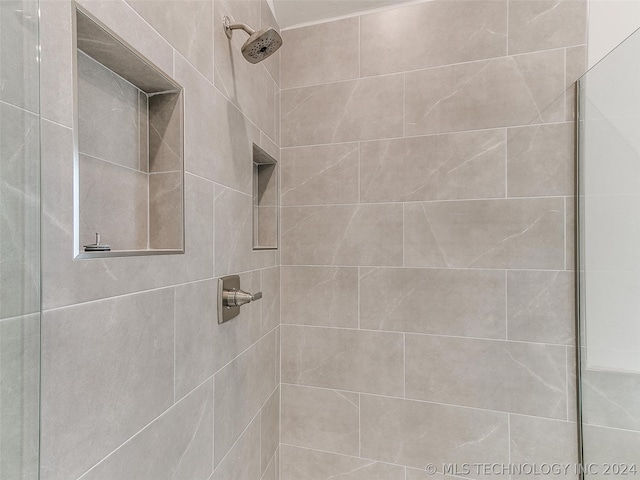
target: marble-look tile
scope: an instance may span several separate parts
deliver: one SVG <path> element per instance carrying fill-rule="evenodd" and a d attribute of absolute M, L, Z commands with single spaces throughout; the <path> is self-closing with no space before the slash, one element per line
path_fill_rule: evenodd
<path fill-rule="evenodd" d="M 180 398 L 223 367 L 260 338 L 260 324 L 259 320 L 260 308 L 259 302 L 244 306 L 234 321 L 218 325 L 216 295 L 217 279 L 176 286 L 175 330 L 175 358 L 176 377 L 175 382 L 176 398 Z M 259 272 L 241 274 L 241 285 L 251 292 L 260 290 L 260 276 Z"/>
<path fill-rule="evenodd" d="M 282 147 L 376 139 L 402 136 L 404 75 L 398 74 L 346 81 L 322 85 L 285 90 L 281 91 L 281 109 Z"/>
<path fill-rule="evenodd" d="M 557 123 L 559 124 L 539 125 L 508 129 L 507 152 L 507 189 L 509 197 L 553 196 L 564 195 L 572 195 L 574 191 L 574 159 L 575 127 L 574 123 Z"/>
<path fill-rule="evenodd" d="M 388 205 L 352 205 L 281 208 L 281 229 L 282 263 L 286 265 L 298 264 L 309 265 L 402 265 L 402 204 Z"/>
<path fill-rule="evenodd" d="M 42 443 L 41 458 L 42 478 L 48 480 L 76 478 L 103 458 L 173 404 L 174 395 L 173 338 L 173 320 L 174 298 L 172 289 L 163 289 L 44 312 L 42 326 Z"/>
<path fill-rule="evenodd" d="M 510 419 L 510 463 L 522 465 L 526 464 L 542 466 L 543 464 L 564 466 L 569 465 L 574 466 L 578 461 L 577 424 L 569 422 L 523 416 L 511 414 Z M 567 471 L 561 470 L 552 477 L 564 479 L 576 479 L 575 469 L 571 468 Z M 516 474 L 511 477 L 515 479 L 532 478 L 540 479 L 549 477 L 544 475 L 538 475 Z"/>
<path fill-rule="evenodd" d="M 278 453 L 276 452 L 269 463 L 262 475 L 261 480 L 279 480 L 279 475 L 278 458 L 277 460 Z"/>
<path fill-rule="evenodd" d="M 582 44 L 586 43 L 587 9 L 588 2 L 584 0 L 509 0 L 509 23 L 508 27 L 509 37 L 508 48 L 511 55 L 521 53 L 552 49 Z"/>
<path fill-rule="evenodd" d="M 275 333 L 271 333 L 263 338 L 240 356 L 227 365 L 215 375 L 215 417 L 214 421 L 215 463 L 217 467 L 223 458 L 229 451 L 251 420 L 269 398 L 275 389 Z M 258 469 L 260 461 L 258 451 Z M 260 436 L 258 427 L 258 443 Z"/>
<path fill-rule="evenodd" d="M 261 62 L 269 73 L 279 89 L 281 82 L 282 49 L 280 49 L 262 62 Z M 261 29 L 272 28 L 279 32 L 280 30 L 277 20 L 275 18 L 270 6 L 266 0 L 260 0 Z"/>
<path fill-rule="evenodd" d="M 310 205 L 358 203 L 358 165 L 359 151 L 357 143 L 316 146 L 283 149 L 281 153 L 281 187 L 280 196 L 281 205 Z"/>
<path fill-rule="evenodd" d="M 214 79 L 215 86 L 230 100 L 256 125 L 272 139 L 276 138 L 275 132 L 276 114 L 276 92 L 279 90 L 276 83 L 263 64 L 251 64 L 244 59 L 241 52 L 241 48 L 247 38 L 246 34 L 237 30 L 232 39 L 227 39 L 221 19 L 224 15 L 229 16 L 234 21 L 246 23 L 252 26 L 260 25 L 260 2 L 256 0 L 244 1 L 232 0 L 224 3 L 220 0 L 214 0 L 214 48 L 215 52 Z"/>
<path fill-rule="evenodd" d="M 370 460 L 324 452 L 287 445 L 282 445 L 281 450 L 281 480 L 330 480 L 336 478 L 347 480 L 405 480 L 403 467 L 381 463 Z"/>
<path fill-rule="evenodd" d="M 146 109 L 140 113 L 140 132 L 141 140 L 147 140 L 148 150 L 148 171 L 153 173 L 179 171 L 183 170 L 183 99 L 181 94 L 166 94 L 162 95 L 155 95 L 148 98 L 148 114 Z M 146 136 L 145 127 L 142 123 L 147 116 L 148 122 L 148 140 Z M 146 157 L 141 152 L 141 157 Z"/>
<path fill-rule="evenodd" d="M 149 223 L 149 249 L 183 249 L 183 191 L 182 172 L 169 172 L 167 173 L 157 173 L 149 175 L 149 184 L 148 188 L 149 200 L 149 209 L 148 213 Z"/>
<path fill-rule="evenodd" d="M 260 480 L 261 476 L 260 443 L 260 420 L 257 416 L 249 425 L 222 461 L 216 468 L 209 480 Z"/>
<path fill-rule="evenodd" d="M 35 0 L 5 0 L 0 3 L 0 62 L 2 66 L 0 73 L 0 100 L 35 113 L 39 112 L 39 31 L 39 2 Z"/>
<path fill-rule="evenodd" d="M 630 430 L 640 431 L 640 379 L 638 374 L 618 372 L 590 370 L 584 368 L 581 376 L 582 390 L 583 421 L 587 424 Z"/>
<path fill-rule="evenodd" d="M 427 267 L 529 268 L 534 269 L 562 269 L 564 264 L 564 202 L 562 198 L 540 198 L 536 199 L 518 199 L 441 202 L 406 204 L 404 208 L 405 235 L 404 242 L 406 266 Z"/>
<path fill-rule="evenodd" d="M 3 477 L 22 480 L 38 480 L 39 426 L 40 351 L 40 315 L 36 313 L 0 321 L 0 412 L 2 416 L 2 434 L 0 438 L 0 469 Z"/>
<path fill-rule="evenodd" d="M 210 80 L 213 80 L 213 46 L 211 40 L 213 36 L 213 19 L 212 10 L 213 6 L 211 1 L 201 0 L 127 0 L 130 5 L 144 18 L 177 50 Z"/>
<path fill-rule="evenodd" d="M 312 85 L 359 78 L 359 16 L 283 31 L 282 62 L 282 89 Z"/>
<path fill-rule="evenodd" d="M 281 328 L 279 325 L 275 330 L 275 341 L 276 363 L 276 383 L 278 386 L 281 382 Z"/>
<path fill-rule="evenodd" d="M 508 423 L 507 414 L 377 396 L 361 395 L 361 455 L 365 458 L 424 469 L 427 464 L 431 463 L 441 468 L 442 463 L 508 463 Z"/>
<path fill-rule="evenodd" d="M 39 122 L 37 115 L 4 103 L 0 103 L 0 179 L 0 243 L 1 247 L 0 264 L 0 318 L 8 318 L 38 312 L 40 308 L 40 165 Z"/>
<path fill-rule="evenodd" d="M 280 409 L 280 402 L 281 396 L 279 386 L 273 393 L 260 412 L 261 458 L 261 471 L 263 475 L 271 463 L 279 445 L 280 439 L 280 422 L 281 418 Z M 276 368 L 279 368 L 279 364 L 276 362 Z"/>
<path fill-rule="evenodd" d="M 512 340 L 558 344 L 575 345 L 576 339 L 574 305 L 574 276 L 572 272 L 558 271 L 508 271 L 507 276 L 507 323 L 508 339 Z"/>
<path fill-rule="evenodd" d="M 216 258 L 215 267 L 217 276 L 225 275 L 240 271 L 246 271 L 275 265 L 275 258 L 274 251 L 265 250 L 261 251 L 253 251 L 252 197 L 236 191 L 220 186 L 216 186 L 215 213 L 215 245 L 219 246 L 215 251 Z"/>
<path fill-rule="evenodd" d="M 450 199 L 505 197 L 506 136 L 504 130 L 481 131 L 367 142 L 361 143 L 360 162 L 360 202 L 410 201 Z"/>
<path fill-rule="evenodd" d="M 335 390 L 313 388 L 284 384 L 282 388 L 282 443 L 286 444 L 355 456 L 359 455 L 359 395 L 355 393 L 343 392 Z"/>
<path fill-rule="evenodd" d="M 565 347 L 539 344 L 417 335 L 406 335 L 406 397 L 436 402 L 561 419 L 566 419 L 567 409 L 566 386 L 566 354 Z"/>
<path fill-rule="evenodd" d="M 564 107 L 565 73 L 563 49 L 529 54 L 428 69 L 406 73 L 405 114 L 405 135 L 414 135 L 524 125 L 564 120 Z"/>
<path fill-rule="evenodd" d="M 76 0 L 79 5 L 86 11 L 101 22 L 110 30 L 129 44 L 169 76 L 173 74 L 173 48 L 163 37 L 124 0 Z"/>
<path fill-rule="evenodd" d="M 265 269 L 260 271 L 261 279 L 261 290 L 263 293 L 263 297 L 260 302 L 261 312 L 261 332 L 264 334 L 271 330 L 280 324 L 280 293 L 281 273 L 280 266 Z"/>
<path fill-rule="evenodd" d="M 583 451 L 584 457 L 593 467 L 592 473 L 588 474 L 588 478 L 596 480 L 603 480 L 612 478 L 612 466 L 615 464 L 624 464 L 627 466 L 636 465 L 637 470 L 638 456 L 638 451 L 640 451 L 640 433 L 629 431 L 586 425 L 583 434 Z M 610 468 L 607 473 L 605 464 L 608 464 Z"/>
<path fill-rule="evenodd" d="M 126 478 L 140 480 L 164 480 L 183 479 L 206 480 L 212 472 L 213 442 L 213 385 L 210 380 L 185 397 L 94 468 L 80 478 L 84 480 L 110 480 Z"/>
<path fill-rule="evenodd" d="M 149 178 L 147 174 L 81 154 L 79 158 L 79 198 L 80 250 L 84 245 L 95 243 L 95 234 L 100 233 L 103 243 L 110 245 L 113 250 L 143 250 L 148 248 L 149 236 Z"/>
<path fill-rule="evenodd" d="M 412 70 L 433 66 L 465 62 L 507 55 L 507 0 L 464 0 L 454 2 L 438 1 L 392 9 L 361 16 L 361 76 Z M 406 32 L 420 32 L 420 39 Z"/>
<path fill-rule="evenodd" d="M 40 51 L 40 109 L 42 117 L 68 127 L 73 126 L 74 104 L 74 96 L 73 67 L 75 52 L 72 47 L 73 38 L 72 25 L 72 0 L 41 0 L 40 5 L 40 20 L 39 29 L 41 53 Z"/>
<path fill-rule="evenodd" d="M 78 80 L 77 94 L 78 98 L 78 147 L 80 153 L 124 166 L 135 170 L 139 170 L 140 158 L 138 104 L 139 90 L 131 84 L 88 56 L 79 51 L 77 58 Z"/>
<path fill-rule="evenodd" d="M 282 381 L 286 383 L 314 386 L 387 395 L 403 395 L 403 339 L 402 334 L 326 328 L 283 325 L 281 329 L 282 352 L 281 357 Z"/>
<path fill-rule="evenodd" d="M 575 82 L 587 71 L 587 45 L 566 48 L 566 86 L 567 90 L 565 94 L 566 98 L 565 117 L 566 121 L 574 121 L 575 117 L 576 107 Z"/>
<path fill-rule="evenodd" d="M 576 266 L 575 249 L 575 202 L 573 197 L 565 197 L 565 226 L 566 230 L 565 237 L 565 270 L 575 271 Z"/>
<path fill-rule="evenodd" d="M 505 326 L 505 276 L 503 271 L 375 268 L 362 268 L 360 272 L 360 328 L 447 335 L 505 339 L 506 335 Z"/>
<path fill-rule="evenodd" d="M 281 267 L 282 295 L 287 301 L 287 307 L 282 310 L 282 323 L 306 325 L 348 327 L 358 328 L 358 273 L 357 268 L 342 267 L 291 267 Z"/>

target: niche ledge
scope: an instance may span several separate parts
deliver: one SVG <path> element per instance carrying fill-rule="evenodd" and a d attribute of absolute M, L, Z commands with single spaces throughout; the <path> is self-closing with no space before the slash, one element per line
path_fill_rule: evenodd
<path fill-rule="evenodd" d="M 74 69 L 76 105 L 74 120 L 74 244 L 76 258 L 90 258 L 184 253 L 184 162 L 183 158 L 184 118 L 183 88 L 168 75 L 108 29 L 99 20 L 75 5 L 75 62 Z M 96 233 L 102 238 L 100 244 L 89 251 L 84 247 L 96 244 Z"/>

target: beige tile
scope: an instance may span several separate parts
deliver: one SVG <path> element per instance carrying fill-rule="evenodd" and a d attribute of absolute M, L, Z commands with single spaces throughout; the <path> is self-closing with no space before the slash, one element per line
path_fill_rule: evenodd
<path fill-rule="evenodd" d="M 260 271 L 261 279 L 261 290 L 263 293 L 263 297 L 260 302 L 261 304 L 261 328 L 263 335 L 280 324 L 280 295 L 281 273 L 280 266 L 268 268 Z"/>
<path fill-rule="evenodd" d="M 284 384 L 282 388 L 282 443 L 286 444 L 355 456 L 359 455 L 359 394 Z"/>
<path fill-rule="evenodd" d="M 238 438 L 271 395 L 275 389 L 275 347 L 274 332 L 263 338 L 248 350 L 227 365 L 215 375 L 215 408 L 214 415 L 215 463 L 217 467 Z M 260 464 L 259 451 L 258 454 L 258 469 Z M 258 443 L 260 436 L 258 427 Z M 237 379 L 244 379 L 240 383 Z"/>
<path fill-rule="evenodd" d="M 276 83 L 277 87 L 280 87 L 281 81 L 281 66 L 282 48 L 262 62 L 268 72 Z M 277 21 L 275 18 L 273 13 L 266 0 L 260 0 L 261 27 L 262 29 L 269 28 L 275 28 L 279 33 L 280 29 Z"/>
<path fill-rule="evenodd" d="M 566 229 L 565 238 L 565 269 L 572 271 L 575 271 L 576 266 L 575 249 L 575 227 L 576 229 L 575 220 L 575 200 L 571 197 L 565 197 L 565 225 Z"/>
<path fill-rule="evenodd" d="M 390 395 L 403 395 L 403 343 L 401 334 L 313 327 L 282 325 L 281 330 L 282 351 L 281 356 L 282 382 L 288 383 Z"/>
<path fill-rule="evenodd" d="M 358 328 L 358 273 L 357 268 L 342 267 L 292 267 L 282 267 L 282 296 L 287 299 L 287 307 L 282 310 L 282 323 L 291 324 L 347 327 Z"/>
<path fill-rule="evenodd" d="M 405 266 L 435 267 L 523 268 L 542 269 L 561 269 L 564 263 L 564 203 L 562 198 L 526 199 L 490 200 L 406 204 L 404 208 L 405 228 Z"/>
<path fill-rule="evenodd" d="M 359 77 L 359 16 L 283 31 L 282 62 L 282 88 L 288 88 L 327 83 L 343 80 L 355 79 Z"/>
<path fill-rule="evenodd" d="M 575 127 L 573 123 L 557 123 L 559 124 L 541 125 L 508 129 L 507 182 L 508 197 L 572 195 L 574 190 L 574 160 Z"/>
<path fill-rule="evenodd" d="M 173 404 L 173 313 L 174 301 L 172 289 L 163 289 L 45 312 L 42 324 L 42 439 L 41 464 L 43 478 L 50 480 L 76 478 L 107 455 Z M 114 415 L 115 406 L 118 414 Z"/>
<path fill-rule="evenodd" d="M 283 90 L 281 94 L 281 107 L 282 147 L 304 145 L 332 143 L 402 136 L 403 101 L 403 74 L 398 74 L 347 81 L 317 86 Z"/>
<path fill-rule="evenodd" d="M 587 48 L 585 44 L 581 46 L 566 48 L 566 100 L 565 117 L 567 121 L 573 121 L 575 118 L 576 101 L 575 90 L 575 82 L 587 71 Z"/>
<path fill-rule="evenodd" d="M 360 274 L 360 328 L 490 338 L 506 338 L 505 323 L 505 274 L 501 271 L 375 268 L 369 269 L 363 268 Z"/>
<path fill-rule="evenodd" d="M 112 480 L 116 478 L 128 478 L 140 480 L 169 480 L 177 478 L 204 479 L 212 472 L 213 450 L 213 386 L 210 380 L 185 397 L 126 443 L 93 469 L 83 476 L 83 480 Z"/>
<path fill-rule="evenodd" d="M 560 466 L 561 470 L 553 470 L 552 477 L 563 479 L 576 479 L 575 468 L 570 468 L 566 472 L 563 466 L 568 465 L 573 467 L 578 461 L 577 427 L 575 423 L 532 417 L 528 417 L 517 415 L 510 415 L 510 445 L 511 463 L 518 465 L 528 464 L 533 465 L 538 465 L 538 469 L 550 466 Z M 549 475 L 532 475 L 523 473 L 513 475 L 512 478 L 549 478 Z"/>
<path fill-rule="evenodd" d="M 361 143 L 360 162 L 360 202 L 411 201 L 426 200 L 505 197 L 506 133 L 502 130 L 481 131 L 367 142 Z"/>
<path fill-rule="evenodd" d="M 260 420 L 257 416 L 250 424 L 230 450 L 228 454 L 218 466 L 209 480 L 256 480 L 260 479 L 261 468 L 260 461 Z"/>
<path fill-rule="evenodd" d="M 281 170 L 281 205 L 310 205 L 358 203 L 358 165 L 359 151 L 357 143 L 341 144 L 282 149 Z"/>
<path fill-rule="evenodd" d="M 169 173 L 157 173 L 149 175 L 149 249 L 183 249 L 183 197 L 182 172 L 171 172 Z"/>
<path fill-rule="evenodd" d="M 258 221 L 256 226 L 254 223 L 254 229 L 258 229 L 256 233 L 254 230 L 254 235 L 257 235 L 257 242 L 254 246 L 275 249 L 278 245 L 278 226 L 277 207 L 273 206 L 259 206 L 254 208 L 254 214 L 258 218 L 254 218 L 254 222 Z"/>
<path fill-rule="evenodd" d="M 515 54 L 563 47 L 584 44 L 586 40 L 587 12 L 587 0 L 509 0 L 509 54 Z"/>
<path fill-rule="evenodd" d="M 584 366 L 581 378 L 583 417 L 584 424 L 597 425 L 636 431 L 640 432 L 640 379 L 637 374 L 607 371 L 600 371 L 588 369 Z"/>
<path fill-rule="evenodd" d="M 566 355 L 564 347 L 539 344 L 417 335 L 406 335 L 406 397 L 436 402 L 561 419 L 566 419 L 567 411 L 566 384 Z"/>
<path fill-rule="evenodd" d="M 564 120 L 564 50 L 554 50 L 530 54 L 427 69 L 406 74 L 405 125 L 405 135 L 415 135 L 521 125 Z"/>
<path fill-rule="evenodd" d="M 508 463 L 508 430 L 506 414 L 398 399 L 366 395 L 361 395 L 361 455 L 365 458 L 424 469 L 426 465 L 431 463 L 441 468 L 442 463 Z"/>
<path fill-rule="evenodd" d="M 300 207 L 287 207 L 281 209 L 281 228 L 282 262 L 286 265 L 296 264 L 311 265 L 402 265 L 402 205 L 396 205 L 367 205 Z"/>
<path fill-rule="evenodd" d="M 148 249 L 149 183 L 147 174 L 81 154 L 79 160 L 79 189 L 80 248 L 88 244 L 95 243 L 95 233 L 101 233 L 102 242 L 111 246 L 112 250 L 141 250 Z"/>
<path fill-rule="evenodd" d="M 277 454 L 277 450 L 280 440 L 280 423 L 281 419 L 280 410 L 280 406 L 281 398 L 280 389 L 278 386 L 261 410 L 260 415 L 261 449 L 260 448 L 261 458 L 261 472 L 264 474 L 272 461 L 274 455 Z M 276 368 L 279 368 L 279 364 L 276 362 Z"/>
<path fill-rule="evenodd" d="M 226 36 L 221 19 L 225 15 L 229 16 L 235 21 L 255 26 L 260 25 L 260 2 L 256 0 L 246 1 L 240 1 L 232 0 L 224 3 L 219 0 L 214 0 L 214 53 L 215 57 L 214 74 L 214 85 L 256 125 L 271 138 L 275 140 L 276 100 L 276 93 L 278 89 L 276 83 L 267 70 L 264 64 L 251 64 L 245 60 L 241 53 L 241 47 L 248 37 L 242 32 L 238 30 L 230 41 Z"/>
<path fill-rule="evenodd" d="M 437 1 L 387 10 L 361 16 L 361 75 L 365 76 L 386 73 L 413 70 L 426 67 L 464 62 L 507 55 L 507 0 L 489 1 L 464 0 L 455 2 Z"/>
<path fill-rule="evenodd" d="M 128 0 L 126 1 L 146 20 L 177 50 L 195 66 L 204 75 L 211 80 L 213 79 L 213 46 L 211 40 L 213 36 L 213 27 L 212 2 L 203 0 Z"/>
<path fill-rule="evenodd" d="M 329 480 L 335 478 L 347 480 L 404 480 L 404 468 L 399 466 L 386 464 L 350 456 L 340 455 L 292 446 L 285 445 L 281 446 L 281 480 Z"/>
<path fill-rule="evenodd" d="M 640 447 L 640 433 L 622 430 L 591 426 L 586 425 L 583 435 L 583 450 L 584 458 L 593 465 L 588 477 L 597 480 L 603 480 L 607 478 L 611 478 L 613 470 L 615 464 L 623 464 L 627 466 L 636 465 L 637 470 L 638 454 Z M 608 471 L 605 465 L 606 463 L 609 467 Z"/>
<path fill-rule="evenodd" d="M 183 167 L 183 100 L 182 95 L 178 94 L 164 94 L 149 97 L 148 106 L 148 131 L 148 168 L 150 172 L 182 171 Z M 141 125 L 140 134 L 143 135 L 143 129 Z"/>
<path fill-rule="evenodd" d="M 508 317 L 507 321 L 508 339 L 513 340 L 558 344 L 574 345 L 576 340 L 574 305 L 574 276 L 572 272 L 558 271 L 554 272 L 544 271 L 509 271 L 507 275 L 507 305 Z"/>

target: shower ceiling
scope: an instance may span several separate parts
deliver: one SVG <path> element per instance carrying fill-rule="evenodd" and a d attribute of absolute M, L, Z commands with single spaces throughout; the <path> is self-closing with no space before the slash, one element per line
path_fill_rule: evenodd
<path fill-rule="evenodd" d="M 314 0 L 272 0 L 275 15 L 279 24 L 283 29 L 304 24 L 320 22 L 339 17 L 364 11 L 388 6 L 412 3 L 418 3 L 425 0 Z"/>

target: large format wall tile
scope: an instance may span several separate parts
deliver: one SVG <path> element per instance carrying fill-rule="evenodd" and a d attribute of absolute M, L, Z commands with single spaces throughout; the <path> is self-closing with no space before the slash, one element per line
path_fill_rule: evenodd
<path fill-rule="evenodd" d="M 215 438 L 215 462 L 217 466 L 251 420 L 269 398 L 276 387 L 275 382 L 276 359 L 274 332 L 264 337 L 257 343 L 215 375 L 215 426 L 214 430 Z"/>
<path fill-rule="evenodd" d="M 81 478 L 83 480 L 104 480 L 125 479 L 148 480 L 172 480 L 177 479 L 206 480 L 212 472 L 213 452 L 213 383 L 208 381 L 179 402 Z"/>
<path fill-rule="evenodd" d="M 361 455 L 366 458 L 424 469 L 427 464 L 435 464 L 440 470 L 442 463 L 494 463 L 508 463 L 508 423 L 506 414 L 398 399 L 366 395 L 361 395 Z"/>
<path fill-rule="evenodd" d="M 359 151 L 357 143 L 329 145 L 282 149 L 281 170 L 281 205 L 306 205 L 358 203 L 358 165 Z"/>
<path fill-rule="evenodd" d="M 281 85 L 281 74 L 282 52 L 282 48 L 261 62 L 265 67 L 276 84 L 278 88 L 276 89 L 278 92 Z M 266 0 L 260 0 L 261 29 L 273 28 L 280 33 L 280 28 L 268 3 Z M 276 110 L 278 107 L 276 100 Z M 276 134 L 276 140 L 278 137 Z"/>
<path fill-rule="evenodd" d="M 507 275 L 507 306 L 508 316 L 507 321 L 508 339 L 513 340 L 574 345 L 576 336 L 574 309 L 574 274 L 570 272 L 558 271 L 554 272 L 542 271 L 509 271 Z"/>
<path fill-rule="evenodd" d="M 514 54 L 584 44 L 586 39 L 587 0 L 510 0 L 509 5 L 509 54 Z"/>
<path fill-rule="evenodd" d="M 505 322 L 505 274 L 500 271 L 375 268 L 371 269 L 362 268 L 360 279 L 360 328 L 451 335 L 506 339 Z"/>
<path fill-rule="evenodd" d="M 543 199 L 480 200 L 476 201 L 441 202 L 406 204 L 404 209 L 405 233 L 405 262 L 406 266 L 435 267 L 523 268 L 544 269 L 562 269 L 564 265 L 564 200 L 560 198 Z"/>
<path fill-rule="evenodd" d="M 249 425 L 218 466 L 209 480 L 260 480 L 261 476 L 260 451 L 260 420 L 257 416 Z"/>
<path fill-rule="evenodd" d="M 586 425 L 583 433 L 584 443 L 583 450 L 585 458 L 589 463 L 593 464 L 595 468 L 589 477 L 595 480 L 604 480 L 612 477 L 612 468 L 614 464 L 636 465 L 637 470 L 638 454 L 640 450 L 640 433 L 636 432 Z M 605 469 L 605 464 L 609 464 L 610 469 L 607 473 Z"/>
<path fill-rule="evenodd" d="M 426 67 L 449 64 L 502 56 L 507 52 L 507 0 L 464 0 L 455 2 L 439 1 L 428 2 L 402 8 L 391 9 L 361 16 L 361 75 L 365 76 L 386 73 L 413 70 Z"/>
<path fill-rule="evenodd" d="M 360 201 L 366 202 L 410 201 L 425 200 L 505 197 L 504 175 L 506 158 L 506 143 L 504 130 L 481 131 L 367 142 L 361 143 L 360 162 Z"/>
<path fill-rule="evenodd" d="M 577 424 L 569 422 L 516 415 L 510 415 L 510 462 L 516 465 L 536 465 L 540 468 L 544 465 L 558 465 L 563 466 L 569 464 L 574 467 L 578 460 Z M 566 473 L 562 470 L 562 474 L 554 475 L 554 478 L 576 479 L 575 468 L 570 469 Z M 548 478 L 548 476 L 540 475 L 523 475 L 513 475 L 512 478 Z M 586 461 L 591 462 L 587 457 Z"/>
<path fill-rule="evenodd" d="M 401 136 L 403 131 L 402 121 L 403 115 L 403 75 L 399 74 L 346 81 L 317 86 L 283 90 L 281 103 L 282 147 L 315 144 L 320 144 L 384 138 Z"/>
<path fill-rule="evenodd" d="M 283 32 L 282 63 L 282 88 L 287 88 L 326 83 L 359 78 L 359 49 L 360 21 L 358 17 L 353 17 L 290 30 Z"/>
<path fill-rule="evenodd" d="M 395 265 L 400 266 L 402 262 L 402 205 L 360 205 L 304 207 L 291 207 L 281 208 L 281 229 L 282 263 L 286 265 L 296 264 L 307 265 Z"/>
<path fill-rule="evenodd" d="M 538 344 L 416 335 L 406 335 L 406 397 L 423 400 L 561 419 L 566 419 L 567 413 L 566 382 L 566 353 L 564 347 Z"/>
<path fill-rule="evenodd" d="M 401 334 L 327 328 L 292 326 L 281 326 L 281 338 L 282 348 L 281 359 L 282 379 L 283 383 L 288 383 L 390 395 L 403 395 L 403 339 Z"/>
<path fill-rule="evenodd" d="M 563 50 L 549 51 L 456 65 L 432 68 L 406 74 L 405 123 L 407 135 L 413 135 L 479 129 L 506 126 L 515 126 L 564 120 L 565 63 Z"/>
<path fill-rule="evenodd" d="M 357 456 L 359 452 L 359 394 L 332 390 L 290 385 L 284 384 L 282 388 L 282 443 L 292 445 Z"/>
<path fill-rule="evenodd" d="M 276 456 L 280 440 L 280 424 L 281 420 L 280 409 L 281 398 L 280 389 L 278 386 L 260 412 L 260 424 L 261 446 L 260 450 L 261 456 L 261 471 L 263 474 L 272 462 L 274 454 Z M 276 362 L 276 368 L 279 368 L 279 362 Z M 279 342 L 278 336 L 275 340 Z"/>
<path fill-rule="evenodd" d="M 573 123 L 558 123 L 560 124 L 540 125 L 508 129 L 507 186 L 508 196 L 515 197 L 566 195 L 572 195 L 574 191 L 574 151 L 575 127 Z"/>
<path fill-rule="evenodd" d="M 631 373 L 589 370 L 585 369 L 582 375 L 582 389 L 583 421 L 588 424 L 631 430 L 640 431 L 640 378 L 637 374 Z"/>
<path fill-rule="evenodd" d="M 42 328 L 42 471 L 43 479 L 50 480 L 76 478 L 173 404 L 174 397 L 173 382 L 173 320 L 174 298 L 172 289 L 164 289 L 44 312 Z"/>
<path fill-rule="evenodd" d="M 330 480 L 336 478 L 347 480 L 405 480 L 403 467 L 381 463 L 370 460 L 307 449 L 293 446 L 283 445 L 281 449 L 282 465 L 280 475 L 280 480 Z"/>
<path fill-rule="evenodd" d="M 358 328 L 358 273 L 357 268 L 342 267 L 292 267 L 282 267 L 282 294 L 288 304 L 282 311 L 282 323 L 288 324 L 349 327 Z"/>

